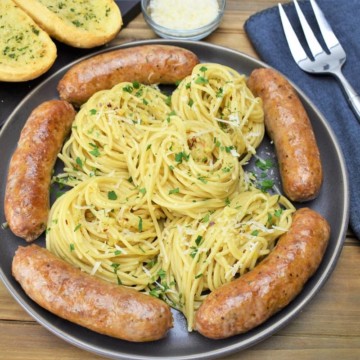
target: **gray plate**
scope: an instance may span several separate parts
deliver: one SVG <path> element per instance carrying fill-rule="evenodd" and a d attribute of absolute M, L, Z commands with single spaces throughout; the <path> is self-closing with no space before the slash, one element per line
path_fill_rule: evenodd
<path fill-rule="evenodd" d="M 306 205 L 322 214 L 331 224 L 332 230 L 330 242 L 322 262 L 317 272 L 308 282 L 301 293 L 293 302 L 262 325 L 247 333 L 219 341 L 206 339 L 196 332 L 188 333 L 186 329 L 186 323 L 182 315 L 173 310 L 175 322 L 174 327 L 165 339 L 157 342 L 140 344 L 127 342 L 101 335 L 71 323 L 53 315 L 40 307 L 27 297 L 11 274 L 11 264 L 14 253 L 19 245 L 25 245 L 24 240 L 15 237 L 9 229 L 0 230 L 0 274 L 5 285 L 12 295 L 33 318 L 54 334 L 74 345 L 91 352 L 114 359 L 210 359 L 224 356 L 252 346 L 270 336 L 287 324 L 304 308 L 325 283 L 335 266 L 342 249 L 348 223 L 349 193 L 345 163 L 337 141 L 327 122 L 311 102 L 299 91 L 300 96 L 311 119 L 321 153 L 325 180 L 319 197 Z M 4 204 L 5 180 L 9 161 L 14 150 L 21 130 L 30 112 L 41 102 L 57 97 L 56 85 L 70 65 L 51 76 L 31 92 L 17 107 L 7 121 L 0 134 L 0 173 L 2 177 L 0 192 L 0 203 Z M 263 63 L 236 51 L 202 42 L 194 42 L 156 40 L 135 42 L 117 47 L 123 47 L 157 43 L 177 45 L 191 50 L 197 54 L 202 62 L 215 62 L 227 65 L 245 74 L 249 74 L 253 68 L 268 66 Z M 264 158 L 275 157 L 272 145 L 266 137 L 258 152 Z M 5 222 L 4 209 L 1 205 L 0 214 L 0 223 Z M 35 242 L 44 247 L 44 235 Z M 275 178 L 278 182 L 278 177 L 275 172 Z"/>

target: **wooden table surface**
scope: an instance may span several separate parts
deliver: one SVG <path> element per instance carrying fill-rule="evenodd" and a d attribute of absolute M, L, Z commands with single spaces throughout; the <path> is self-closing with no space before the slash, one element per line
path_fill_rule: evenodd
<path fill-rule="evenodd" d="M 360 359 L 360 242 L 348 231 L 346 242 L 336 268 L 325 285 L 303 312 L 287 326 L 273 336 L 251 348 L 224 358 L 223 360 L 277 359 L 324 359 L 329 360 Z M 24 311 L 10 295 L 4 286 L 0 281 L 0 359 L 13 360 L 34 359 L 38 360 L 69 359 L 99 360 L 101 357 L 77 348 L 57 337 L 41 326 Z M 253 56 L 257 57 L 243 29 L 243 23 L 251 15 L 260 10 L 276 5 L 279 0 L 228 0 L 226 12 L 222 24 L 217 31 L 204 40 L 213 43 L 238 50 Z M 125 28 L 120 32 L 115 43 L 127 42 L 132 40 L 156 38 L 155 34 L 148 28 L 140 14 Z"/>

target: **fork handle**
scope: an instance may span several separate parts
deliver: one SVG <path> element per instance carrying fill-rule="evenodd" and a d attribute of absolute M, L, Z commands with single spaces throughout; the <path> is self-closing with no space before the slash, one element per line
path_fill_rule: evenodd
<path fill-rule="evenodd" d="M 344 91 L 348 97 L 348 101 L 352 110 L 356 116 L 358 121 L 360 122 L 360 97 L 356 92 L 355 90 L 344 76 L 341 71 L 334 72 L 334 74 L 340 82 L 342 86 Z"/>

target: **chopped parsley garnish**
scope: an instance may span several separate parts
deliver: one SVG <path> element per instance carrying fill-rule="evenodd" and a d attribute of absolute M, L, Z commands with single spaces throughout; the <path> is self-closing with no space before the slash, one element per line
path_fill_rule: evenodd
<path fill-rule="evenodd" d="M 170 120 L 171 116 L 173 116 L 177 114 L 175 113 L 177 112 L 174 111 L 170 112 L 167 118 L 167 122 L 170 123 L 171 119 Z"/>
<path fill-rule="evenodd" d="M 151 289 L 149 293 L 149 295 L 153 296 L 154 297 L 159 298 L 161 293 L 163 292 L 160 289 L 156 288 L 152 289 Z"/>
<path fill-rule="evenodd" d="M 157 274 L 160 278 L 160 279 L 164 279 L 166 277 L 166 273 L 165 270 L 161 269 L 160 269 Z"/>
<path fill-rule="evenodd" d="M 115 191 L 109 191 L 108 194 L 108 199 L 111 200 L 117 200 L 118 196 L 117 198 L 117 195 Z"/>
<path fill-rule="evenodd" d="M 33 26 L 32 27 L 32 31 L 35 35 L 39 35 L 40 31 Z"/>
<path fill-rule="evenodd" d="M 78 157 L 76 159 L 76 163 L 81 169 L 83 167 L 83 163 L 81 159 Z"/>
<path fill-rule="evenodd" d="M 198 180 L 205 184 L 208 182 L 204 176 L 200 176 L 199 175 Z"/>
<path fill-rule="evenodd" d="M 79 20 L 75 20 L 71 22 L 77 27 L 81 27 L 83 25 Z"/>
<path fill-rule="evenodd" d="M 276 210 L 275 210 L 274 214 L 276 217 L 280 217 L 283 211 L 282 209 L 278 209 Z"/>
<path fill-rule="evenodd" d="M 188 161 L 190 156 L 191 155 L 184 153 L 186 152 L 180 152 L 175 154 L 175 161 L 180 164 L 181 164 L 183 160 Z"/>
<path fill-rule="evenodd" d="M 195 258 L 198 253 L 198 248 L 200 245 L 203 239 L 204 238 L 200 235 L 199 234 L 195 240 L 195 242 L 196 246 L 191 246 L 190 249 L 191 249 L 190 256 L 193 258 Z"/>
<path fill-rule="evenodd" d="M 179 188 L 175 188 L 170 190 L 169 191 L 169 195 L 174 194 L 180 193 L 179 192 Z"/>
<path fill-rule="evenodd" d="M 139 88 L 137 92 L 136 90 L 135 96 L 139 98 L 143 95 L 143 88 Z M 145 105 L 147 105 L 146 103 Z"/>
<path fill-rule="evenodd" d="M 210 218 L 210 213 L 207 213 L 201 220 L 202 223 L 206 223 L 209 222 Z"/>
<path fill-rule="evenodd" d="M 193 246 L 189 248 L 193 251 L 190 252 L 190 257 L 195 258 L 195 257 L 198 252 L 198 248 L 194 246 Z"/>
<path fill-rule="evenodd" d="M 232 151 L 234 148 L 234 146 L 225 146 L 225 149 L 226 153 L 231 153 L 231 149 Z"/>
<path fill-rule="evenodd" d="M 208 83 L 208 79 L 204 78 L 206 77 L 200 76 L 197 79 L 196 77 L 195 83 L 201 85 L 206 84 Z"/>
<path fill-rule="evenodd" d="M 218 92 L 216 93 L 216 97 L 223 97 L 223 88 L 221 88 L 223 87 L 219 88 Z"/>
<path fill-rule="evenodd" d="M 274 181 L 270 179 L 266 179 L 262 181 L 261 180 L 260 187 L 263 192 L 264 190 L 264 192 L 272 189 L 274 185 Z"/>
<path fill-rule="evenodd" d="M 201 244 L 203 237 L 200 235 L 199 234 L 195 240 L 196 245 L 199 246 Z"/>
<path fill-rule="evenodd" d="M 89 153 L 96 157 L 100 156 L 100 152 L 98 146 L 94 144 L 90 143 L 88 144 L 94 149 L 89 152 Z"/>
<path fill-rule="evenodd" d="M 116 263 L 112 263 L 111 266 L 111 267 L 115 268 L 114 269 L 115 274 L 120 266 L 120 264 Z"/>
<path fill-rule="evenodd" d="M 264 171 L 267 170 L 271 169 L 274 166 L 273 162 L 269 159 L 263 160 L 257 159 L 255 163 L 256 166 L 260 169 Z"/>
<path fill-rule="evenodd" d="M 133 84 L 133 88 L 135 89 L 139 89 L 140 87 L 140 83 L 137 81 L 135 81 L 131 84 Z"/>
<path fill-rule="evenodd" d="M 138 228 L 139 232 L 142 232 L 143 230 L 143 221 L 141 217 L 139 215 L 138 219 L 139 218 L 138 224 Z"/>
<path fill-rule="evenodd" d="M 123 89 L 125 92 L 132 93 L 132 92 L 134 88 L 132 86 L 128 85 L 126 86 L 124 86 Z"/>

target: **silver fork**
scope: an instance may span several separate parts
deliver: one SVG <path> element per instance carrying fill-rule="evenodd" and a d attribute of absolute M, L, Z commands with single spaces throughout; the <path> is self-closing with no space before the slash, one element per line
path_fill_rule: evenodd
<path fill-rule="evenodd" d="M 278 5 L 282 24 L 287 41 L 292 55 L 296 63 L 303 71 L 311 73 L 325 73 L 333 75 L 340 81 L 347 96 L 350 105 L 359 122 L 360 122 L 360 97 L 343 75 L 341 69 L 346 60 L 346 54 L 344 50 L 331 28 L 318 4 L 314 0 L 310 0 L 316 19 L 325 43 L 329 51 L 329 54 L 324 50 L 316 38 L 297 1 L 298 0 L 294 0 L 295 7 L 308 45 L 314 59 L 309 58 L 303 48 L 281 4 Z"/>

